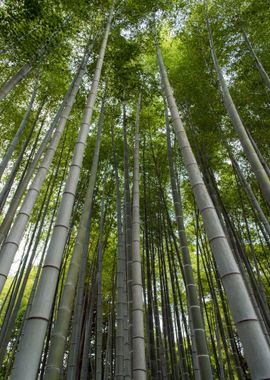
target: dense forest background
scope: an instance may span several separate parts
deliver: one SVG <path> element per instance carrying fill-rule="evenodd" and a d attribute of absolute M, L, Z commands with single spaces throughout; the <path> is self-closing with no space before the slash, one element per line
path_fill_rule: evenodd
<path fill-rule="evenodd" d="M 0 379 L 44 379 L 266 379 L 270 379 L 270 223 L 270 148 L 270 3 L 266 0 L 153 1 L 19 0 L 3 0 L 0 4 L 0 213 L 0 321 Z"/>

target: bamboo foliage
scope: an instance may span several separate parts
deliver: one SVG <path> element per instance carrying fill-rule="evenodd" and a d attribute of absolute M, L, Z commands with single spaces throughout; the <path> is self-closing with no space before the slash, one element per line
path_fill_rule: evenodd
<path fill-rule="evenodd" d="M 58 33 L 65 25 L 69 20 L 69 18 L 66 18 L 63 23 L 58 29 L 54 31 L 44 45 L 39 48 L 35 53 L 36 57 L 33 58 L 34 62 L 30 62 L 25 63 L 17 72 L 2 85 L 0 89 L 0 101 L 4 99 L 14 88 L 16 86 L 25 78 L 30 74 L 34 67 L 34 66 L 37 62 L 36 63 L 35 61 L 42 59 L 46 53 L 46 52 L 52 41 Z"/>
<path fill-rule="evenodd" d="M 270 11 L 263 1 L 234 1 L 208 0 L 209 14 L 206 3 L 150 1 L 106 2 L 17 2 L 7 0 L 1 5 L 0 38 L 0 69 L 2 78 L 9 78 L 0 91 L 11 83 L 0 104 L 0 288 L 0 379 L 107 379 L 186 379 L 270 379 L 270 270 L 268 261 L 270 249 L 269 208 L 267 201 L 267 182 L 269 178 L 269 90 L 267 82 Z M 17 69 L 28 65 L 31 71 L 22 75 Z"/>

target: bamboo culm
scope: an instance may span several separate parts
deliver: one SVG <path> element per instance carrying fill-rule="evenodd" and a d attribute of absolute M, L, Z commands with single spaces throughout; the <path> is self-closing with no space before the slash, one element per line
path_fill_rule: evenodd
<path fill-rule="evenodd" d="M 83 242 L 87 233 L 88 220 L 89 216 L 89 211 L 92 207 L 94 189 L 99 158 L 99 152 L 100 148 L 102 127 L 104 115 L 104 107 L 105 97 L 102 103 L 97 133 L 95 150 L 93 158 L 91 172 L 83 210 L 80 220 L 76 241 L 72 255 L 72 257 L 64 287 L 58 310 L 57 318 L 54 324 L 51 341 L 52 342 L 49 353 L 45 375 L 45 379 L 57 379 L 61 370 L 65 347 L 65 343 L 67 336 L 74 300 L 76 287 L 79 275 L 79 271 L 83 252 Z"/>
<path fill-rule="evenodd" d="M 31 98 L 24 116 L 20 124 L 20 125 L 15 134 L 0 164 L 0 181 L 11 157 L 17 146 L 21 136 L 23 133 L 26 127 L 27 123 L 28 120 L 33 107 L 34 102 L 36 97 L 38 85 L 38 78 L 35 83 Z"/>
<path fill-rule="evenodd" d="M 247 46 L 251 56 L 254 60 L 257 68 L 262 79 L 267 88 L 270 90 L 270 80 L 269 76 L 264 68 L 257 55 L 253 47 L 252 46 L 250 41 L 243 27 L 241 29 L 244 40 Z"/>
<path fill-rule="evenodd" d="M 37 111 L 37 115 L 27 136 L 20 151 L 20 153 L 13 165 L 11 171 L 7 180 L 0 194 L 0 210 L 2 210 L 4 205 L 12 186 L 15 179 L 17 173 L 22 163 L 23 157 L 25 153 L 27 146 L 29 146 L 30 141 L 37 123 L 44 104 L 43 102 Z M 44 123 L 44 119 L 43 119 L 39 128 L 39 130 L 37 134 L 37 138 L 35 140 L 33 144 L 33 149 L 35 148 L 38 142 L 38 138 L 39 136 Z"/>
<path fill-rule="evenodd" d="M 11 379 L 30 380 L 36 377 L 43 346 L 44 339 L 50 315 L 64 248 L 69 226 L 74 199 L 81 168 L 87 137 L 89 130 L 96 98 L 108 39 L 113 15 L 113 4 L 110 11 L 108 21 L 101 46 L 96 68 L 82 123 L 76 143 L 73 157 L 58 214 L 47 253 L 40 280 L 32 307 L 29 315 L 26 321 L 25 333 L 22 338 L 21 349 L 16 355 Z"/>
<path fill-rule="evenodd" d="M 182 255 L 186 289 L 188 302 L 189 311 L 191 319 L 191 329 L 194 331 L 195 343 L 200 372 L 201 379 L 209 379 L 213 378 L 205 333 L 202 317 L 202 312 L 200 309 L 200 305 L 198 297 L 196 285 L 193 274 L 189 249 L 184 225 L 183 216 L 181 195 L 177 188 L 172 159 L 172 153 L 170 137 L 168 112 L 166 107 L 166 113 L 167 149 L 172 192 L 179 237 Z"/>
<path fill-rule="evenodd" d="M 34 65 L 43 57 L 54 38 L 59 31 L 63 28 L 70 18 L 69 16 L 65 18 L 65 19 L 61 26 L 56 30 L 54 31 L 46 43 L 36 51 L 34 57 L 32 57 L 32 62 L 28 62 L 21 67 L 17 72 L 0 87 L 0 101 L 6 97 L 13 90 L 15 86 L 21 82 L 34 68 Z"/>
<path fill-rule="evenodd" d="M 9 234 L 6 238 L 0 252 L 0 266 L 1 270 L 0 277 L 0 291 L 2 290 L 14 258 L 18 248 L 31 213 L 47 174 L 58 146 L 74 102 L 85 71 L 85 57 L 84 55 L 78 74 L 64 110 L 46 153 L 38 170 L 33 181 L 28 190 L 26 196 L 18 213 Z M 88 51 L 86 50 L 85 55 L 88 56 Z M 4 237 L 5 231 L 1 231 Z"/>
<path fill-rule="evenodd" d="M 270 207 L 270 180 L 257 154 L 240 117 L 236 107 L 234 103 L 227 85 L 224 78 L 221 68 L 220 68 L 215 49 L 207 8 L 207 4 L 206 0 L 204 0 L 206 12 L 206 23 L 208 32 L 209 40 L 210 47 L 215 69 L 217 73 L 223 99 L 224 103 L 233 125 L 235 130 L 238 135 L 244 151 L 257 179 L 259 185 L 261 189 L 263 196 Z"/>
<path fill-rule="evenodd" d="M 124 249 L 124 241 L 122 223 L 121 197 L 120 194 L 120 183 L 118 171 L 118 165 L 115 148 L 114 130 L 111 122 L 111 133 L 113 153 L 114 167 L 115 178 L 116 188 L 116 203 L 117 225 L 117 255 L 116 278 L 116 290 L 117 294 L 116 301 L 116 321 L 117 325 L 116 330 L 116 352 L 115 377 L 120 380 L 124 378 L 124 344 L 125 340 L 124 331 L 124 320 L 125 308 L 127 312 L 127 294 L 125 290 L 126 287 L 125 278 L 126 265 Z"/>
<path fill-rule="evenodd" d="M 139 126 L 141 103 L 141 95 L 140 93 L 137 107 L 135 131 L 134 152 L 133 190 L 132 193 L 133 197 L 132 206 L 132 350 L 133 354 L 132 363 L 132 375 L 134 380 L 146 380 L 146 363 L 144 339 L 144 311 L 142 281 L 142 269 L 140 249 L 140 231 L 139 196 L 139 175 L 140 171 L 139 166 Z"/>
<path fill-rule="evenodd" d="M 2 242 L 6 237 L 11 226 L 12 222 L 22 198 L 25 191 L 33 175 L 37 165 L 43 154 L 49 142 L 54 131 L 58 124 L 64 116 L 64 120 L 69 118 L 68 117 L 65 110 L 70 101 L 74 86 L 80 75 L 80 70 L 87 62 L 87 55 L 85 55 L 77 72 L 59 108 L 57 113 L 54 118 L 39 148 L 30 164 L 22 181 L 18 186 L 10 204 L 8 210 L 2 223 L 0 227 L 0 242 Z"/>
<path fill-rule="evenodd" d="M 267 341 L 262 329 L 245 284 L 221 224 L 214 206 L 207 190 L 180 117 L 160 51 L 156 35 L 155 38 L 157 54 L 163 90 L 166 97 L 172 118 L 172 120 L 176 135 L 181 151 L 198 207 L 201 213 L 206 231 L 213 254 L 215 258 L 220 276 L 227 295 L 230 307 L 235 324 L 244 349 L 245 355 L 252 375 L 254 379 L 262 379 L 270 377 L 270 349 Z"/>

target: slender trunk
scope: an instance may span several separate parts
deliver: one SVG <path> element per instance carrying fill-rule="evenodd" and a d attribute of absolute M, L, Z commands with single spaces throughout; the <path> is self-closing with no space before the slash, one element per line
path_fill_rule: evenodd
<path fill-rule="evenodd" d="M 109 374 L 112 373 L 112 353 L 113 347 L 112 349 L 113 328 L 114 313 L 115 295 L 116 284 L 115 271 L 115 261 L 113 264 L 113 268 L 112 289 L 112 297 L 111 304 L 109 312 L 107 332 L 106 352 L 105 353 L 104 374 L 104 380 L 108 380 L 109 378 Z"/>
<path fill-rule="evenodd" d="M 172 160 L 171 142 L 170 137 L 168 114 L 166 108 L 166 119 L 167 141 L 167 149 L 171 184 L 178 232 L 182 254 L 184 272 L 189 312 L 191 319 L 191 328 L 194 333 L 195 343 L 200 371 L 200 375 L 202 379 L 213 379 L 210 360 L 208 352 L 207 344 L 202 317 L 195 280 L 193 274 L 191 261 L 187 238 L 184 225 L 182 205 L 181 194 L 177 188 L 175 177 L 175 173 Z"/>
<path fill-rule="evenodd" d="M 43 103 L 38 110 L 36 118 L 31 128 L 21 149 L 20 153 L 11 170 L 11 172 L 0 194 L 0 210 L 2 210 L 4 206 L 6 200 L 8 196 L 14 181 L 19 168 L 21 166 L 24 154 L 27 147 L 28 146 L 32 136 L 39 117 L 44 104 L 44 101 Z M 35 140 L 33 144 L 33 149 L 35 149 L 38 141 L 39 136 L 45 120 L 43 119 L 39 128 L 39 130 L 37 134 L 37 138 Z"/>
<path fill-rule="evenodd" d="M 168 328 L 166 308 L 166 304 L 164 286 L 164 280 L 163 269 L 161 265 L 161 257 L 163 254 L 163 249 L 162 232 L 160 226 L 161 225 L 160 220 L 161 216 L 159 211 L 158 218 L 159 228 L 157 233 L 158 245 L 157 249 L 158 263 L 159 280 L 160 286 L 161 311 L 162 321 L 162 328 L 164 339 L 163 338 L 164 344 L 164 349 L 166 365 L 168 378 L 169 378 L 173 377 L 171 371 L 170 358 L 169 360 L 171 344 L 168 341 L 168 335 L 169 333 Z"/>
<path fill-rule="evenodd" d="M 144 340 L 144 310 L 142 294 L 142 270 L 140 250 L 140 229 L 139 196 L 139 175 L 140 171 L 139 166 L 139 122 L 141 103 L 141 93 L 139 97 L 137 108 L 135 132 L 134 153 L 133 191 L 132 214 L 132 319 L 133 323 L 132 336 L 133 358 L 132 369 L 133 380 L 142 380 L 146 379 L 146 364 Z"/>
<path fill-rule="evenodd" d="M 120 184 L 118 170 L 118 166 L 116 154 L 114 134 L 112 123 L 111 124 L 111 131 L 113 154 L 116 189 L 116 202 L 117 224 L 117 256 L 116 279 L 116 289 L 117 293 L 116 304 L 116 324 L 117 322 L 116 331 L 116 368 L 115 377 L 120 380 L 124 378 L 124 309 L 127 308 L 127 302 L 125 288 L 126 287 L 125 280 L 126 260 L 125 262 L 124 245 L 122 222 L 121 202 L 120 193 Z"/>
<path fill-rule="evenodd" d="M 103 246 L 102 242 L 103 236 L 104 214 L 104 191 L 105 183 L 103 183 L 103 190 L 101 206 L 100 226 L 98 248 L 97 271 L 97 300 L 96 335 L 96 375 L 95 380 L 102 380 L 102 349 L 103 327 L 103 316 L 102 293 L 102 272 L 103 250 Z"/>
<path fill-rule="evenodd" d="M 172 253 L 171 252 L 168 256 L 169 269 L 173 296 L 175 315 L 176 322 L 178 333 L 178 352 L 180 361 L 180 365 L 181 375 L 183 379 L 190 379 L 188 368 L 185 355 L 185 349 L 183 343 L 183 336 L 181 328 L 180 317 L 180 313 L 178 305 L 178 300 L 176 288 L 175 283 L 179 288 L 179 285 L 176 270 L 174 263 L 174 258 Z M 171 251 L 173 252 L 172 242 L 170 242 L 171 246 Z M 194 371 L 195 373 L 195 368 Z"/>
<path fill-rule="evenodd" d="M 246 357 L 252 376 L 256 379 L 261 379 L 270 377 L 270 349 L 266 337 L 265 337 L 251 300 L 248 293 L 246 286 L 226 237 L 214 206 L 204 183 L 203 179 L 180 117 L 160 51 L 156 39 L 156 46 L 161 78 L 165 95 L 169 106 L 176 134 L 183 158 L 189 177 L 198 207 L 201 213 L 206 231 L 217 265 L 219 273 L 226 291 L 231 310 L 245 353 Z"/>
<path fill-rule="evenodd" d="M 0 277 L 0 290 L 2 290 L 21 240 L 32 210 L 34 206 L 49 169 L 50 164 L 51 164 L 65 127 L 67 120 L 72 108 L 73 103 L 75 102 L 75 98 L 82 80 L 83 75 L 85 71 L 85 57 L 84 57 L 77 77 L 71 92 L 65 109 L 59 121 L 59 125 L 56 129 L 53 137 L 46 153 L 25 198 L 9 234 L 6 239 L 0 251 L 0 266 L 1 270 Z M 1 231 L 2 237 L 6 231 Z M 87 49 L 84 55 L 88 56 Z M 6 227 L 6 223 L 3 228 L 4 230 Z"/>
<path fill-rule="evenodd" d="M 69 350 L 68 365 L 66 376 L 67 380 L 72 380 L 77 378 L 78 364 L 78 359 L 80 352 L 80 340 L 82 329 L 84 309 L 84 304 L 85 282 L 87 271 L 87 266 L 89 246 L 90 235 L 93 206 L 89 213 L 88 223 L 86 228 L 87 232 L 83 245 L 83 253 L 80 270 L 79 277 L 77 285 L 77 291 L 74 306 L 73 322 L 72 322 L 70 342 Z M 93 199 L 92 206 L 94 203 Z"/>
<path fill-rule="evenodd" d="M 94 189 L 99 158 L 99 153 L 101 140 L 101 136 L 104 113 L 105 98 L 104 96 L 101 108 L 100 117 L 98 124 L 95 152 L 93 158 L 91 172 L 83 210 L 80 220 L 77 237 L 72 256 L 70 265 L 65 283 L 64 290 L 59 305 L 57 318 L 54 325 L 51 342 L 51 346 L 44 379 L 57 379 L 61 370 L 65 347 L 65 344 L 68 333 L 69 324 L 73 307 L 76 287 L 79 275 L 79 271 L 83 252 L 83 242 L 87 233 L 87 229 L 89 213 L 92 207 Z"/>
<path fill-rule="evenodd" d="M 87 289 L 86 288 L 86 280 L 88 272 L 87 264 L 88 262 L 88 253 L 91 248 L 91 243 L 89 247 L 91 226 L 93 207 L 92 207 L 89 213 L 88 223 L 86 228 L 87 232 L 85 239 L 83 243 L 83 252 L 80 269 L 79 277 L 77 285 L 75 302 L 74 303 L 74 308 L 73 319 L 71 327 L 71 331 L 69 349 L 68 366 L 67 370 L 66 375 L 67 380 L 72 380 L 77 377 L 78 372 L 79 368 L 81 347 L 81 342 L 80 342 L 82 334 L 85 311 L 85 307 L 84 307 L 86 296 Z M 93 199 L 92 206 L 94 203 Z"/>
<path fill-rule="evenodd" d="M 3 174 L 13 153 L 17 146 L 21 136 L 23 133 L 27 124 L 35 99 L 37 91 L 38 85 L 38 79 L 36 79 L 36 80 L 30 101 L 28 105 L 27 109 L 18 129 L 17 130 L 0 164 L 0 181 L 1 179 Z"/>
<path fill-rule="evenodd" d="M 152 252 L 152 268 L 154 284 L 153 295 L 154 293 L 154 315 L 156 331 L 156 340 L 157 352 L 158 372 L 158 376 L 160 380 L 162 379 L 166 380 L 168 379 L 167 368 L 165 359 L 164 348 L 162 339 L 160 322 L 158 305 L 157 288 L 156 274 L 154 258 L 154 254 Z"/>
<path fill-rule="evenodd" d="M 45 44 L 45 45 L 38 49 L 32 59 L 33 63 L 29 62 L 25 64 L 8 80 L 4 83 L 0 89 L 0 101 L 6 97 L 13 89 L 16 85 L 20 82 L 33 70 L 35 62 L 38 58 L 40 59 L 46 52 L 46 50 L 49 46 L 54 37 L 59 31 L 62 28 L 59 28 L 55 31 L 54 31 L 48 40 Z M 60 26 L 62 27 L 66 24 L 70 17 L 68 16 L 64 21 L 62 25 Z"/>
<path fill-rule="evenodd" d="M 266 233 L 267 233 L 269 239 L 268 240 L 269 242 L 270 236 L 270 225 L 259 204 L 259 203 L 254 194 L 251 187 L 245 178 L 237 162 L 230 153 L 230 158 L 238 176 L 242 184 L 245 191 L 257 213 L 259 217 L 259 218 L 263 225 Z"/>
<path fill-rule="evenodd" d="M 22 339 L 21 349 L 16 356 L 12 375 L 12 379 L 28 380 L 34 378 L 37 373 L 39 361 L 42 351 L 44 338 L 53 301 L 54 294 L 61 263 L 62 256 L 69 225 L 76 190 L 78 182 L 88 134 L 92 117 L 95 102 L 108 39 L 113 15 L 113 5 L 112 5 L 103 40 L 101 46 L 98 60 L 82 123 L 76 143 L 74 154 L 58 214 L 40 280 L 34 302 L 29 316 L 26 322 L 25 334 Z M 59 349 L 59 356 L 56 358 L 59 364 L 63 356 Z M 56 379 L 59 375 L 56 364 L 55 368 Z M 71 310 L 68 310 L 68 318 L 70 318 Z M 76 286 L 74 283 L 71 289 Z M 63 328 L 65 328 L 63 320 Z"/>
<path fill-rule="evenodd" d="M 33 66 L 31 64 L 27 63 L 19 69 L 16 74 L 11 77 L 0 89 L 0 101 L 6 97 L 20 81 L 21 81 L 33 70 Z"/>
<path fill-rule="evenodd" d="M 257 56 L 244 29 L 245 28 L 241 28 L 242 34 L 244 38 L 244 40 L 248 48 L 249 52 L 251 56 L 254 60 L 257 68 L 262 79 L 264 83 L 270 91 L 270 79 L 262 64 Z"/>
<path fill-rule="evenodd" d="M 155 348 L 154 332 L 153 309 L 152 279 L 151 267 L 150 260 L 149 235 L 148 226 L 148 204 L 147 193 L 146 180 L 145 157 L 145 145 L 144 143 L 143 156 L 143 183 L 144 205 L 144 241 L 146 261 L 146 274 L 147 296 L 147 321 L 149 341 L 149 345 L 150 347 L 149 352 L 150 360 L 151 376 L 153 380 L 157 380 L 157 362 Z"/>
<path fill-rule="evenodd" d="M 178 362 L 176 354 L 176 349 L 175 336 L 173 324 L 173 318 L 171 308 L 171 303 L 172 305 L 170 294 L 169 282 L 168 280 L 167 260 L 164 259 L 167 254 L 167 258 L 170 254 L 169 241 L 167 230 L 165 227 L 164 232 L 165 244 L 165 248 L 162 253 L 161 258 L 162 269 L 164 280 L 165 305 L 166 309 L 166 320 L 168 328 L 168 337 L 170 353 L 171 369 L 174 378 L 178 378 L 180 377 L 179 373 L 179 369 Z M 164 212 L 162 212 L 162 224 L 160 225 L 166 226 L 165 217 Z"/>
<path fill-rule="evenodd" d="M 94 317 L 94 307 L 96 306 L 97 292 L 96 269 L 96 264 L 92 273 L 92 277 L 90 290 L 86 310 L 85 319 L 85 323 L 83 335 L 82 354 L 81 362 L 80 380 L 87 380 L 92 371 L 91 364 L 92 364 L 90 359 L 91 357 L 91 347 L 90 342 L 93 325 Z"/>
<path fill-rule="evenodd" d="M 128 338 L 129 354 L 128 352 L 129 363 L 127 363 L 128 369 L 128 373 L 126 377 L 129 378 L 131 377 L 131 371 L 132 349 L 131 339 L 132 333 L 132 286 L 131 288 L 132 280 L 132 263 L 131 240 L 131 209 L 130 192 L 129 169 L 129 157 L 127 137 L 126 124 L 126 110 L 124 104 L 123 109 L 123 120 L 124 154 L 124 211 L 125 241 L 125 247 L 127 267 L 127 283 L 128 315 Z"/>
<path fill-rule="evenodd" d="M 270 180 L 260 160 L 248 135 L 244 126 L 231 96 L 223 75 L 222 71 L 219 65 L 214 45 L 207 9 L 206 0 L 205 0 L 206 16 L 206 20 L 211 51 L 212 56 L 216 72 L 217 72 L 224 103 L 228 113 L 230 117 L 235 130 L 238 134 L 241 143 L 248 160 L 250 163 L 258 182 L 264 197 L 270 207 Z"/>
<path fill-rule="evenodd" d="M 177 271 L 175 263 L 174 265 L 175 281 L 179 299 L 180 303 L 182 317 L 185 330 L 185 334 L 187 339 L 188 349 L 189 353 L 192 358 L 193 362 L 193 366 L 195 379 L 200 379 L 200 372 L 197 355 L 194 332 L 192 328 L 192 323 L 190 314 L 190 310 L 188 307 L 188 315 L 190 323 L 190 332 L 188 327 L 185 315 L 186 313 L 184 310 L 179 283 L 177 280 L 178 276 Z M 186 283 L 185 279 L 184 270 L 178 247 L 178 242 L 175 237 L 173 227 L 170 218 L 169 211 L 167 207 L 163 189 L 159 179 L 159 186 L 161 197 L 163 201 L 163 205 L 166 211 L 167 221 L 172 237 L 177 258 L 180 269 L 181 276 L 184 281 L 184 285 L 186 288 Z M 183 378 L 189 378 L 189 373 L 187 369 L 186 361 L 182 347 L 181 347 L 183 354 L 180 353 L 183 370 Z M 160 178 L 158 171 L 156 158 L 154 158 L 158 178 Z M 190 335 L 192 344 L 190 344 L 190 339 Z M 177 182 L 177 188 L 179 185 Z M 202 311 L 201 304 L 200 306 Z"/>

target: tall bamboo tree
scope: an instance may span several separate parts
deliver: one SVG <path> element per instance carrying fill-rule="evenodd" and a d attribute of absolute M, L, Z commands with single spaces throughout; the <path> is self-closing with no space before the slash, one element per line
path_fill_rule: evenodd
<path fill-rule="evenodd" d="M 223 98 L 224 103 L 231 120 L 236 132 L 237 132 L 245 153 L 250 163 L 259 184 L 262 192 L 268 205 L 270 206 L 270 180 L 267 175 L 263 166 L 251 142 L 234 103 L 227 85 L 224 78 L 223 74 L 218 61 L 216 53 L 209 19 L 206 0 L 203 2 L 205 3 L 206 21 L 209 39 L 210 47 L 215 69 L 217 73 L 220 86 Z"/>
<path fill-rule="evenodd" d="M 12 378 L 28 379 L 36 377 L 44 339 L 53 301 L 56 286 L 64 247 L 67 234 L 77 185 L 79 178 L 82 161 L 86 142 L 98 89 L 99 82 L 112 20 L 113 14 L 113 5 L 110 12 L 103 40 L 101 46 L 98 60 L 92 84 L 79 134 L 77 140 L 73 158 L 57 218 L 43 268 L 41 277 L 30 314 L 27 319 L 24 336 L 22 337 L 21 350 L 17 353 L 12 374 Z M 28 361 L 27 357 L 31 358 L 32 364 Z M 26 362 L 30 365 L 25 366 Z M 43 301 L 46 296 L 46 302 Z M 33 345 L 33 337 L 35 342 Z M 56 376 L 60 375 L 57 372 Z"/>
<path fill-rule="evenodd" d="M 30 186 L 19 212 L 17 215 L 11 230 L 4 242 L 0 252 L 0 264 L 1 268 L 0 279 L 0 289 L 2 289 L 10 269 L 13 260 L 21 240 L 26 226 L 42 185 L 45 180 L 48 170 L 56 151 L 73 105 L 85 70 L 85 56 L 88 57 L 88 49 L 86 49 L 85 53 L 73 86 L 68 98 L 67 103 L 59 121 L 59 123 L 54 133 L 46 153 L 31 185 Z M 4 223 L 3 227 L 2 238 L 5 238 L 6 226 Z M 6 222 L 9 225 L 10 220 L 8 218 Z"/>
<path fill-rule="evenodd" d="M 98 165 L 101 140 L 101 136 L 104 114 L 105 96 L 104 96 L 101 108 L 96 140 L 96 145 L 92 163 L 90 177 L 83 210 L 79 225 L 77 237 L 72 256 L 66 280 L 58 309 L 58 313 L 56 321 L 55 321 L 51 339 L 52 343 L 49 351 L 49 355 L 47 363 L 47 367 L 45 375 L 45 379 L 53 379 L 58 378 L 61 370 L 65 347 L 65 343 L 68 333 L 69 324 L 73 307 L 76 287 L 79 275 L 79 271 L 83 252 L 83 242 L 87 233 L 89 214 L 92 208 L 93 197 Z"/>
<path fill-rule="evenodd" d="M 180 146 L 185 166 L 187 170 L 198 207 L 202 215 L 206 231 L 217 265 L 224 287 L 226 291 L 231 310 L 245 353 L 252 376 L 256 379 L 262 379 L 270 376 L 270 350 L 268 342 L 265 337 L 237 264 L 234 257 L 211 199 L 206 188 L 196 160 L 191 148 L 190 144 L 180 117 L 160 51 L 156 37 L 155 36 L 157 54 L 163 90 L 166 97 L 171 114 L 174 127 L 177 139 Z"/>
<path fill-rule="evenodd" d="M 141 104 L 141 95 L 140 93 L 137 106 L 135 130 L 134 143 L 134 159 L 133 182 L 133 187 L 132 194 L 133 198 L 132 203 L 132 354 L 133 352 L 132 361 L 132 375 L 135 380 L 142 380 L 147 378 L 146 370 L 146 364 L 144 340 L 144 314 L 142 284 L 142 269 L 140 247 L 140 234 L 139 199 L 139 175 L 140 171 L 139 166 L 139 128 Z"/>
<path fill-rule="evenodd" d="M 180 240 L 180 247 L 182 251 L 183 263 L 186 285 L 190 316 L 191 318 L 191 329 L 194 334 L 195 340 L 196 353 L 198 360 L 200 371 L 200 377 L 203 379 L 212 379 L 212 373 L 210 359 L 208 352 L 207 343 L 204 328 L 202 317 L 202 310 L 201 312 L 196 286 L 193 274 L 189 249 L 184 225 L 183 216 L 182 202 L 180 193 L 177 188 L 172 158 L 172 153 L 170 137 L 169 122 L 167 107 L 165 112 L 166 118 L 167 146 L 168 158 L 170 175 L 173 198 L 179 238 Z"/>

